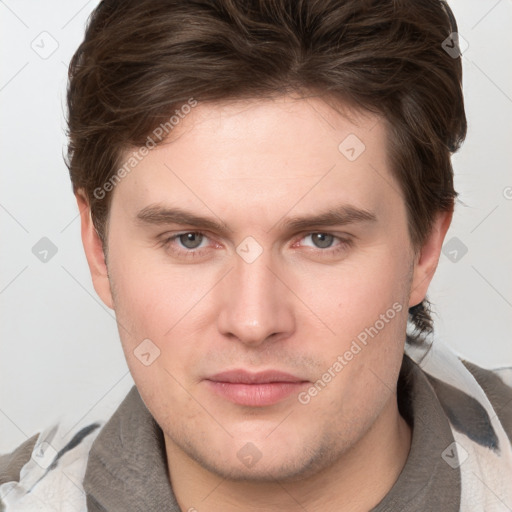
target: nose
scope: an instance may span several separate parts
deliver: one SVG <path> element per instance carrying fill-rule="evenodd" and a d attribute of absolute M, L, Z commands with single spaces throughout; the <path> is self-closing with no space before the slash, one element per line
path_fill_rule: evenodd
<path fill-rule="evenodd" d="M 295 328 L 295 319 L 292 307 L 293 303 L 291 293 L 279 278 L 279 271 L 264 253 L 255 261 L 249 264 L 236 254 L 233 269 L 222 283 L 220 294 L 220 309 L 218 317 L 218 329 L 223 335 L 238 341 L 248 346 L 256 347 L 270 340 L 275 341 L 285 338 L 292 334 Z"/>

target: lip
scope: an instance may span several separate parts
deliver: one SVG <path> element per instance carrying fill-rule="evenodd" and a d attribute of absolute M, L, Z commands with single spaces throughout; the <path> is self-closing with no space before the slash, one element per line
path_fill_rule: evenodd
<path fill-rule="evenodd" d="M 255 407 L 260 407 L 272 405 L 281 401 L 288 397 L 292 394 L 300 392 L 300 390 L 310 382 L 285 372 L 275 370 L 271 370 L 255 373 L 249 372 L 245 370 L 231 370 L 216 374 L 204 380 L 214 393 L 234 403 L 241 405 Z"/>

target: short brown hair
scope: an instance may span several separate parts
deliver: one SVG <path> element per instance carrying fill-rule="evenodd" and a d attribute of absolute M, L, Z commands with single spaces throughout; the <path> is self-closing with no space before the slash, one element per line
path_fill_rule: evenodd
<path fill-rule="evenodd" d="M 436 213 L 453 209 L 455 194 L 450 156 L 459 148 L 467 132 L 461 84 L 462 70 L 460 57 L 444 50 L 443 45 L 457 30 L 453 14 L 444 1 L 430 0 L 103 0 L 90 17 L 84 40 L 72 58 L 69 69 L 68 104 L 68 129 L 69 139 L 67 163 L 75 193 L 82 189 L 89 203 L 95 227 L 105 246 L 108 212 L 112 194 L 110 190 L 99 198 L 95 190 L 109 182 L 120 165 L 124 150 L 144 144 L 149 134 L 192 97 L 197 101 L 215 101 L 239 98 L 263 98 L 298 91 L 319 91 L 361 109 L 382 115 L 388 124 L 390 167 L 401 186 L 407 209 L 411 241 L 417 249 L 429 233 Z M 433 330 L 427 300 L 408 310 L 416 331 L 421 334 Z"/>

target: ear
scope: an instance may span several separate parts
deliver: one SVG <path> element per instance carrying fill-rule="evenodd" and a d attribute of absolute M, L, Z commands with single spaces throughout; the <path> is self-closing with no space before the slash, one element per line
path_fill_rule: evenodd
<path fill-rule="evenodd" d="M 81 236 L 94 287 L 97 293 L 101 299 L 109 308 L 114 309 L 108 273 L 102 243 L 93 223 L 89 204 L 82 190 L 79 190 L 75 195 L 79 208 L 81 220 Z"/>
<path fill-rule="evenodd" d="M 409 307 L 412 307 L 420 303 L 425 297 L 429 286 L 437 267 L 444 239 L 452 220 L 453 210 L 443 212 L 439 212 L 435 220 L 430 233 L 416 256 L 409 302 Z"/>

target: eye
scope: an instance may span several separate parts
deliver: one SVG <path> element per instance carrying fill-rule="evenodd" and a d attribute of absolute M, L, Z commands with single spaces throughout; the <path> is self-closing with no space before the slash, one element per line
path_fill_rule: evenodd
<path fill-rule="evenodd" d="M 182 246 L 188 249 L 196 249 L 200 247 L 205 238 L 203 234 L 195 232 L 188 232 L 176 236 L 176 238 Z"/>
<path fill-rule="evenodd" d="M 333 235 L 325 233 L 313 233 L 309 235 L 314 245 L 319 248 L 328 248 L 332 246 L 335 240 L 335 238 Z"/>
<path fill-rule="evenodd" d="M 349 251 L 353 246 L 354 241 L 352 236 L 347 234 L 339 235 L 323 232 L 311 232 L 303 235 L 294 245 L 295 248 L 302 248 L 306 256 L 313 258 L 320 258 L 320 261 L 329 261 L 347 256 Z"/>
<path fill-rule="evenodd" d="M 182 260 L 198 262 L 203 261 L 212 255 L 212 250 L 222 247 L 203 232 L 190 231 L 173 234 L 168 234 L 163 236 L 159 242 L 159 246 L 163 247 L 166 253 L 178 261 Z"/>
<path fill-rule="evenodd" d="M 311 239 L 311 244 L 304 244 L 304 245 L 313 247 L 321 249 L 327 249 L 333 246 L 337 240 L 339 241 L 337 237 L 331 234 L 327 233 L 318 232 L 316 233 L 311 233 L 305 236 L 303 240 Z"/>

